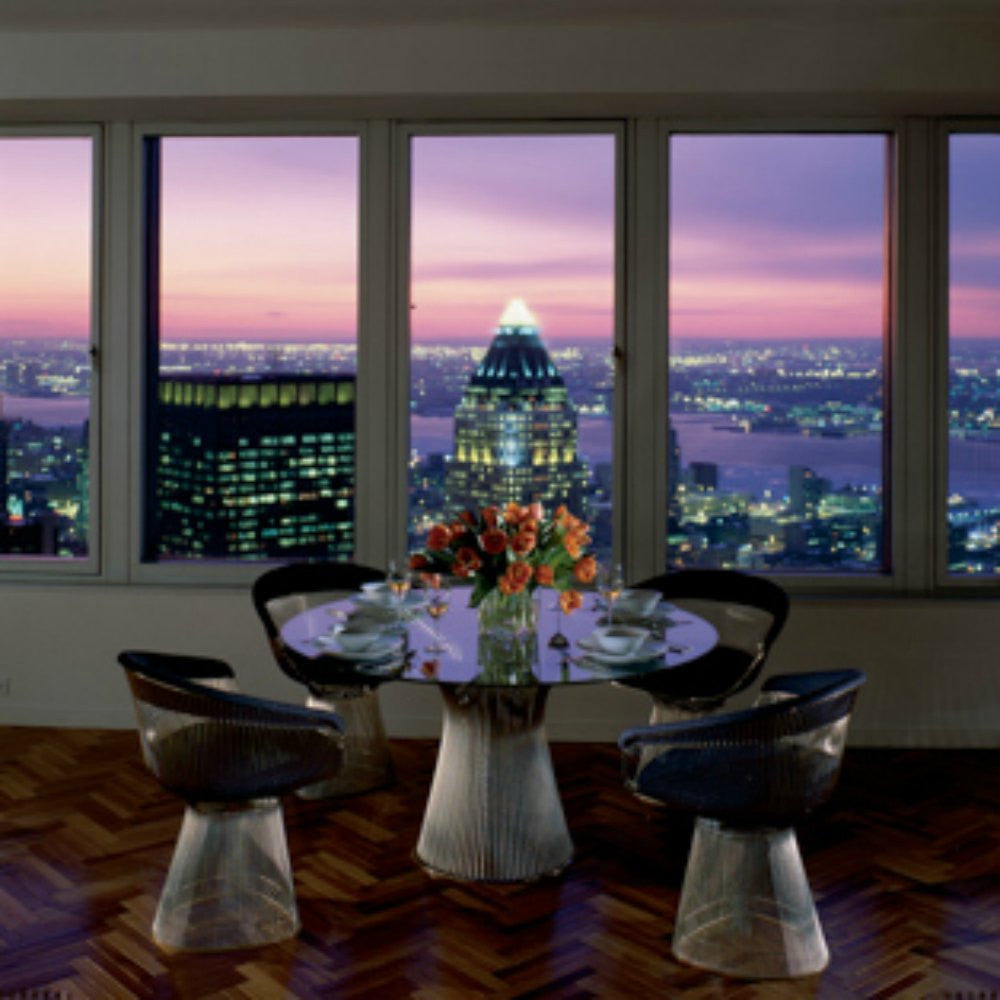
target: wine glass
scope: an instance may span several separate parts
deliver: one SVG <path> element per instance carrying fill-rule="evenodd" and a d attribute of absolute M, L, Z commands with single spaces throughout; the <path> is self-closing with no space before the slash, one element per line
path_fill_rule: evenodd
<path fill-rule="evenodd" d="M 395 605 L 401 611 L 407 594 L 410 588 L 410 576 L 406 570 L 397 568 L 397 563 L 393 560 L 389 562 L 386 580 Z"/>
<path fill-rule="evenodd" d="M 620 564 L 602 567 L 599 584 L 601 596 L 607 608 L 609 625 L 614 623 L 614 606 L 624 588 L 624 574 Z"/>
<path fill-rule="evenodd" d="M 428 614 L 433 620 L 435 624 L 434 632 L 435 634 L 431 644 L 425 648 L 430 652 L 447 652 L 447 647 L 442 644 L 442 639 L 438 623 L 440 618 L 446 613 L 450 605 L 450 592 L 447 586 L 442 580 L 439 574 L 429 574 L 425 579 L 425 585 L 430 592 L 430 596 L 426 608 Z"/>

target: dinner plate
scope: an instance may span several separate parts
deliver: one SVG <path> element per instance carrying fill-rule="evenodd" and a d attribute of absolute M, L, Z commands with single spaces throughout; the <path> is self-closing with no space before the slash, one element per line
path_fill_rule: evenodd
<path fill-rule="evenodd" d="M 600 647 L 596 641 L 588 636 L 577 641 L 577 646 L 585 652 L 587 658 L 603 665 L 616 666 L 638 664 L 663 656 L 667 648 L 666 643 L 653 639 L 647 639 L 636 652 L 624 654 L 612 654 Z"/>
<path fill-rule="evenodd" d="M 380 593 L 372 595 L 365 593 L 358 593 L 352 596 L 352 601 L 367 608 L 376 608 L 389 612 L 393 612 L 400 608 L 405 611 L 416 610 L 428 602 L 425 593 L 409 591 L 400 602 L 387 598 Z"/>
<path fill-rule="evenodd" d="M 337 639 L 337 634 L 335 632 L 322 634 L 316 637 L 315 642 L 326 651 L 343 659 L 359 663 L 375 662 L 384 659 L 397 650 L 401 643 L 401 638 L 397 636 L 381 636 L 363 650 L 349 650 L 342 648 Z"/>

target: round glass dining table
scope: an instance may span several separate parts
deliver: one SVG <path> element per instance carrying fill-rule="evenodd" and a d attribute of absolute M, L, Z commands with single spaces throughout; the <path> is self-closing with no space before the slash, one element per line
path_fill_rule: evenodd
<path fill-rule="evenodd" d="M 551 687 L 613 682 L 686 663 L 708 652 L 719 639 L 714 627 L 701 618 L 663 602 L 650 617 L 634 622 L 648 628 L 651 635 L 636 655 L 614 657 L 593 647 L 593 630 L 606 622 L 606 612 L 597 608 L 593 595 L 586 595 L 584 607 L 567 616 L 559 612 L 555 591 L 538 591 L 537 631 L 525 641 L 524 633 L 510 640 L 480 634 L 477 610 L 468 606 L 470 588 L 454 588 L 446 614 L 431 619 L 422 591 L 409 594 L 402 605 L 363 600 L 363 596 L 314 607 L 290 619 L 281 630 L 282 641 L 301 655 L 318 658 L 357 679 L 397 680 L 438 686 L 443 698 L 443 726 L 437 761 L 416 850 L 417 859 L 430 873 L 471 881 L 523 881 L 558 873 L 572 858 L 573 849 L 555 779 L 544 724 L 546 700 Z M 350 652 L 340 646 L 337 634 L 346 626 L 378 628 L 381 637 L 363 652 Z"/>

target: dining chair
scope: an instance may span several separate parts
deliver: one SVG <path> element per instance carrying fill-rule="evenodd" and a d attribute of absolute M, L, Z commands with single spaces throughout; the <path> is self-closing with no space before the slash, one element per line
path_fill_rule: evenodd
<path fill-rule="evenodd" d="M 865 675 L 857 669 L 773 676 L 762 687 L 761 703 L 749 709 L 628 730 L 619 737 L 628 787 L 641 798 L 680 809 L 696 817 L 673 933 L 673 953 L 682 961 L 720 973 L 745 978 L 797 977 L 820 972 L 830 957 L 798 847 L 794 826 L 830 796 L 839 776 L 850 714 Z"/>
<path fill-rule="evenodd" d="M 326 657 L 308 658 L 281 642 L 281 628 L 294 615 L 358 591 L 364 583 L 384 580 L 385 573 L 372 567 L 348 562 L 323 561 L 290 563 L 269 569 L 256 578 L 251 589 L 252 602 L 264 628 L 273 656 L 285 674 L 308 689 L 307 706 L 336 712 L 343 720 L 346 732 L 343 767 L 335 778 L 299 789 L 302 798 L 318 798 L 362 792 L 385 786 L 393 781 L 393 766 L 380 705 L 377 678 L 363 677 Z"/>
<path fill-rule="evenodd" d="M 282 941 L 298 932 L 299 919 L 280 797 L 337 771 L 343 741 L 341 720 L 332 713 L 254 697 L 235 691 L 233 670 L 225 661 L 203 657 L 130 650 L 119 654 L 135 703 L 143 760 L 162 785 L 186 802 L 184 817 L 152 925 L 153 939 L 167 950 L 204 951 L 244 948 Z"/>
<path fill-rule="evenodd" d="M 649 673 L 621 682 L 629 686 L 647 691 L 653 700 L 650 724 L 681 719 L 719 709 L 728 698 L 750 687 L 760 674 L 768 654 L 785 623 L 789 612 L 789 598 L 782 587 L 763 577 L 734 570 L 688 568 L 655 576 L 634 585 L 634 589 L 658 590 L 663 598 L 680 609 L 702 617 L 715 627 L 719 636 L 717 645 L 703 655 L 676 668 Z"/>

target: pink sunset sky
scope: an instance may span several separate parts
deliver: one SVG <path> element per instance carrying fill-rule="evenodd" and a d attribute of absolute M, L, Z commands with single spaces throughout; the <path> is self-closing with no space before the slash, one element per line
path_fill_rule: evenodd
<path fill-rule="evenodd" d="M 670 151 L 670 310 L 675 338 L 880 337 L 883 294 L 883 213 L 886 140 L 880 135 L 738 136 L 674 136 Z M 609 338 L 613 321 L 615 230 L 615 148 L 611 135 L 422 136 L 412 140 L 411 327 L 414 340 L 472 343 L 489 339 L 508 299 L 522 297 L 538 318 L 545 338 L 554 342 Z M 162 140 L 162 336 L 168 340 L 353 340 L 356 321 L 359 141 L 352 137 L 177 137 Z M 83 337 L 88 334 L 91 254 L 91 147 L 88 138 L 0 138 L 0 337 Z M 959 336 L 997 336 L 1000 326 L 1000 136 L 952 138 L 951 331 Z"/>

